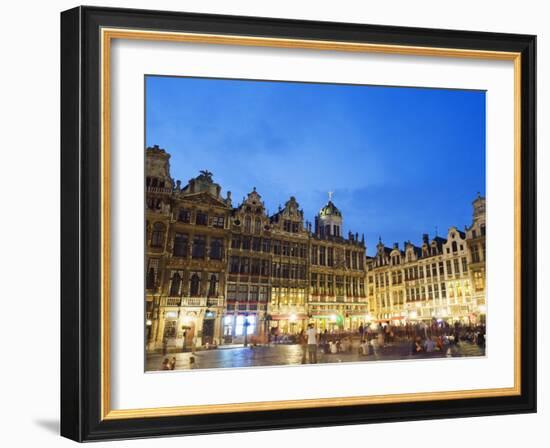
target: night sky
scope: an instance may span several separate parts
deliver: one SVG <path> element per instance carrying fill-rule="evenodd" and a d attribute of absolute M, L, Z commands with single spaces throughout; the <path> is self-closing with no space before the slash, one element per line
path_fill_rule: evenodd
<path fill-rule="evenodd" d="M 305 219 L 313 222 L 315 214 L 327 201 L 327 191 L 333 191 L 333 201 L 343 214 L 345 235 L 349 231 L 365 233 L 368 254 L 373 254 L 379 235 L 387 246 L 409 240 L 420 245 L 422 233 L 445 235 L 448 227 L 455 225 L 462 228 L 471 222 L 471 203 L 478 192 L 485 196 L 485 92 L 480 91 L 303 83 L 227 80 L 147 76 L 146 81 L 146 146 L 159 145 L 171 154 L 171 175 L 184 185 L 202 169 L 212 170 L 214 181 L 222 185 L 222 195 L 231 190 L 234 207 L 256 186 L 271 214 L 293 194 L 305 212 Z"/>

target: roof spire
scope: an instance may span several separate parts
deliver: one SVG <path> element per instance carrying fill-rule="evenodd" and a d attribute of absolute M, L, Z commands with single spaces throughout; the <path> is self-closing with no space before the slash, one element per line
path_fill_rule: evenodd
<path fill-rule="evenodd" d="M 328 191 L 328 196 L 329 202 L 333 200 L 332 199 L 334 192 L 332 191 Z"/>

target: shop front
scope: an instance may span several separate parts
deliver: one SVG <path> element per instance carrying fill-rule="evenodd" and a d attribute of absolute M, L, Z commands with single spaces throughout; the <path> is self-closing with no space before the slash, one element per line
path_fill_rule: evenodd
<path fill-rule="evenodd" d="M 270 329 L 271 335 L 275 335 L 279 336 L 286 335 L 295 335 L 306 330 L 308 315 L 301 313 L 290 313 L 286 314 L 271 314 Z"/>
<path fill-rule="evenodd" d="M 259 321 L 257 313 L 229 313 L 224 316 L 223 321 L 223 342 L 226 344 L 240 344 L 249 343 L 254 344 L 259 342 L 259 334 L 261 331 L 261 322 Z"/>
<path fill-rule="evenodd" d="M 344 317 L 340 314 L 336 312 L 327 312 L 323 313 L 313 313 L 311 316 L 312 321 L 319 332 L 323 332 L 326 330 L 330 333 L 336 333 L 340 332 L 344 330 Z"/>

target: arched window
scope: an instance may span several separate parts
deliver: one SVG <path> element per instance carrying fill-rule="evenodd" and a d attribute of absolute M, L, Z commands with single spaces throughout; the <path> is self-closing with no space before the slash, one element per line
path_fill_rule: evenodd
<path fill-rule="evenodd" d="M 245 219 L 244 230 L 246 233 L 250 233 L 251 231 L 251 218 L 250 216 L 246 216 Z"/>
<path fill-rule="evenodd" d="M 254 231 L 256 234 L 260 234 L 261 232 L 261 222 L 260 218 L 256 218 L 255 221 Z"/>
<path fill-rule="evenodd" d="M 453 241 L 452 244 L 452 249 L 453 253 L 456 252 L 457 252 L 458 248 L 457 250 L 457 245 L 456 241 Z"/>
<path fill-rule="evenodd" d="M 170 291 L 170 296 L 179 296 L 180 294 L 181 278 L 180 274 L 176 272 L 173 276 L 172 279 Z"/>
<path fill-rule="evenodd" d="M 200 280 L 199 276 L 195 273 L 191 276 L 190 283 L 190 295 L 191 297 L 195 297 L 199 296 L 200 290 Z"/>
<path fill-rule="evenodd" d="M 212 274 L 210 278 L 209 289 L 208 295 L 209 297 L 213 297 L 217 296 L 217 276 L 214 274 Z"/>
<path fill-rule="evenodd" d="M 154 247 L 162 247 L 164 243 L 164 234 L 165 228 L 163 224 L 158 222 L 154 224 L 153 229 L 151 241 L 151 246 Z"/>
<path fill-rule="evenodd" d="M 155 271 L 153 267 L 150 267 L 147 273 L 146 280 L 146 288 L 149 289 L 153 289 L 155 286 Z"/>
<path fill-rule="evenodd" d="M 486 229 L 485 224 L 482 224 L 480 227 L 481 235 L 484 236 L 485 236 L 486 232 Z"/>

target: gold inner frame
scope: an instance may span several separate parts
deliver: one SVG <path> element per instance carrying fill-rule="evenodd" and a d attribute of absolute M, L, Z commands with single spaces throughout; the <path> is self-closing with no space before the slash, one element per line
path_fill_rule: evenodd
<path fill-rule="evenodd" d="M 117 419 L 193 415 L 201 414 L 340 406 L 473 398 L 521 395 L 521 318 L 521 169 L 521 53 L 475 50 L 328 41 L 185 33 L 102 28 L 101 33 L 101 189 L 101 279 L 102 283 L 101 312 L 101 419 Z M 110 52 L 112 39 L 122 39 L 210 44 L 284 48 L 426 56 L 449 57 L 514 61 L 514 67 L 514 322 L 514 387 L 502 388 L 416 393 L 273 401 L 131 409 L 110 409 L 110 402 L 110 190 Z"/>

